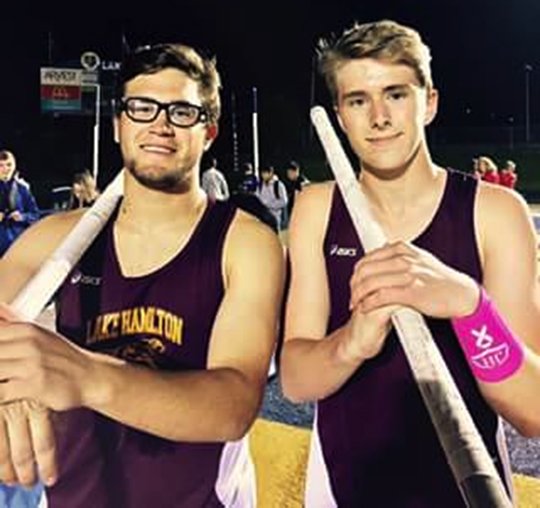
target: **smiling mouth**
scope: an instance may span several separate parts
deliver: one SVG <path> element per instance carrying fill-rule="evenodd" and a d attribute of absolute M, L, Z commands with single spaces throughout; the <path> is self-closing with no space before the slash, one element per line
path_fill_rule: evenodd
<path fill-rule="evenodd" d="M 167 155 L 175 153 L 176 151 L 174 148 L 166 146 L 159 145 L 143 144 L 144 145 L 140 145 L 140 147 L 144 152 L 158 154 Z"/>
<path fill-rule="evenodd" d="M 366 140 L 370 143 L 374 145 L 383 145 L 395 140 L 396 139 L 401 136 L 401 132 L 391 136 L 378 137 L 374 138 L 366 138 Z"/>

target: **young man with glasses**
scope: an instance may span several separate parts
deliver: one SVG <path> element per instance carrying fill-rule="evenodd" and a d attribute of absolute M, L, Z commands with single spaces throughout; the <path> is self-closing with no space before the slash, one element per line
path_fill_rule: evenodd
<path fill-rule="evenodd" d="M 202 57 L 188 46 L 160 45 L 134 51 L 122 66 L 114 127 L 115 139 L 120 145 L 125 167 L 124 197 L 119 207 L 63 287 L 59 295 L 58 335 L 29 324 L 5 323 L 0 329 L 0 371 L 5 382 L 0 389 L 0 402 L 29 399 L 55 411 L 58 471 L 47 487 L 48 507 L 246 507 L 255 506 L 253 469 L 244 436 L 258 412 L 272 351 L 283 278 L 282 252 L 276 236 L 260 222 L 229 204 L 209 201 L 199 185 L 199 162 L 217 135 L 220 110 L 219 77 L 213 61 Z M 9 302 L 74 225 L 79 212 L 49 217 L 26 235 L 0 264 L 0 301 Z M 54 476 L 50 456 L 42 460 L 49 428 L 41 415 L 40 425 L 28 404 L 19 410 L 18 438 L 10 442 L 0 432 L 0 446 L 14 461 L 4 461 L 0 473 L 4 482 L 31 483 L 33 463 L 26 435 L 31 435 L 40 472 Z"/>
<path fill-rule="evenodd" d="M 432 163 L 424 131 L 436 115 L 438 95 L 431 78 L 429 50 L 415 30 L 389 20 L 352 26 L 339 37 L 320 46 L 320 67 L 328 85 L 339 124 L 361 164 L 358 183 L 390 243 L 365 254 L 339 190 L 333 182 L 309 186 L 297 198 L 289 231 L 291 277 L 280 375 L 285 395 L 295 401 L 318 401 L 307 476 L 306 507 L 348 507 L 453 508 L 465 506 L 390 320 L 398 305 L 412 308 L 425 315 L 428 326 L 454 378 L 508 492 L 512 490 L 499 413 L 525 435 L 540 434 L 540 348 L 535 237 L 526 203 L 516 193 L 478 181 L 471 175 L 445 169 Z"/>

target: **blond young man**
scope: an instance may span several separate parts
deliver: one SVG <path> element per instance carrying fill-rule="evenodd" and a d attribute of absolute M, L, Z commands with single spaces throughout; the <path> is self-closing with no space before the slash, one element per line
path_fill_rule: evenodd
<path fill-rule="evenodd" d="M 389 319 L 397 305 L 413 307 L 424 316 L 510 493 L 508 459 L 502 440 L 499 414 L 528 436 L 540 434 L 540 360 L 540 310 L 536 293 L 535 239 L 526 204 L 516 193 L 480 182 L 474 177 L 441 168 L 431 161 L 424 130 L 436 115 L 438 95 L 431 78 L 429 50 L 416 31 L 389 20 L 354 26 L 336 40 L 320 46 L 320 67 L 330 89 L 338 121 L 361 164 L 358 183 L 368 198 L 372 212 L 389 239 L 389 244 L 366 255 L 358 240 L 340 194 L 333 183 L 309 186 L 298 196 L 289 231 L 292 276 L 287 308 L 281 377 L 285 395 L 293 401 L 318 401 L 307 476 L 306 507 L 346 507 L 455 508 L 464 505 Z M 496 357 L 501 348 L 509 354 L 504 358 Z M 484 341 L 475 341 L 474 332 L 482 334 Z"/>
<path fill-rule="evenodd" d="M 187 46 L 166 44 L 142 48 L 129 56 L 122 66 L 114 127 L 125 165 L 124 197 L 120 206 L 63 287 L 59 298 L 58 335 L 27 323 L 7 322 L 0 326 L 0 370 L 3 383 L 0 390 L 1 413 L 9 431 L 0 428 L 0 477 L 4 482 L 30 484 L 34 479 L 34 459 L 47 485 L 48 507 L 192 508 L 205 506 L 250 507 L 255 505 L 254 474 L 244 437 L 258 412 L 273 347 L 283 276 L 283 255 L 278 239 L 266 226 L 229 204 L 209 201 L 199 185 L 199 162 L 217 135 L 220 109 L 219 78 L 214 62 Z M 27 232 L 0 263 L 0 301 L 9 303 L 79 219 L 80 211 L 51 216 Z M 56 412 L 57 466 L 54 461 L 54 446 L 46 414 L 19 399 L 33 400 Z"/>

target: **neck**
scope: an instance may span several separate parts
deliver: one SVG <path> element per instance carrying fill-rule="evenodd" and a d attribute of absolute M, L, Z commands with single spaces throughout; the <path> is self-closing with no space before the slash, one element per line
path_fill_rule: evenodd
<path fill-rule="evenodd" d="M 383 172 L 363 166 L 359 178 L 363 190 L 373 207 L 379 215 L 401 217 L 409 209 L 417 207 L 421 199 L 432 194 L 438 187 L 433 184 L 439 180 L 443 170 L 433 164 L 426 147 L 422 145 L 412 160 L 403 167 L 391 172 Z"/>
<path fill-rule="evenodd" d="M 160 230 L 184 226 L 188 226 L 198 218 L 206 203 L 206 196 L 196 181 L 182 192 L 166 192 L 148 188 L 137 182 L 126 170 L 124 185 L 124 195 L 117 223 L 139 230 L 156 232 Z"/>

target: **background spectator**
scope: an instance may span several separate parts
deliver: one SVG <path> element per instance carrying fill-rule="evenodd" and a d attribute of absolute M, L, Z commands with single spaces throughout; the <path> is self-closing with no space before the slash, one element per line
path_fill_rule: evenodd
<path fill-rule="evenodd" d="M 491 158 L 486 156 L 480 156 L 478 162 L 478 167 L 481 174 L 484 181 L 497 184 L 499 183 L 499 177 L 498 170 L 497 166 Z"/>
<path fill-rule="evenodd" d="M 0 153 L 0 255 L 3 255 L 8 248 L 28 226 L 39 218 L 39 209 L 27 183 L 16 177 L 16 160 L 13 153 L 3 149 Z"/>
<path fill-rule="evenodd" d="M 72 191 L 70 201 L 69 209 L 73 209 L 90 206 L 93 204 L 99 195 L 96 182 L 91 173 L 87 170 L 74 174 L 72 185 Z"/>
<path fill-rule="evenodd" d="M 301 172 L 300 166 L 297 161 L 291 160 L 288 164 L 286 170 L 286 174 L 283 182 L 286 188 L 288 200 L 287 206 L 285 210 L 284 218 L 282 228 L 285 229 L 288 225 L 289 220 L 294 204 L 296 194 L 301 191 L 304 186 L 310 182 Z"/>
<path fill-rule="evenodd" d="M 227 182 L 222 172 L 217 169 L 217 160 L 212 157 L 210 166 L 202 175 L 201 186 L 209 197 L 214 200 L 227 200 L 229 197 L 229 190 Z"/>
<path fill-rule="evenodd" d="M 276 219 L 279 230 L 283 229 L 283 220 L 288 201 L 286 188 L 282 181 L 276 175 L 273 166 L 267 165 L 260 169 L 261 179 L 256 194 L 264 205 L 269 209 Z"/>
<path fill-rule="evenodd" d="M 243 176 L 239 188 L 239 192 L 252 193 L 252 194 L 256 193 L 259 183 L 259 181 L 254 171 L 253 165 L 249 162 L 245 162 L 242 167 Z"/>
<path fill-rule="evenodd" d="M 517 182 L 516 166 L 515 162 L 511 160 L 507 160 L 504 167 L 501 170 L 499 176 L 500 184 L 506 187 L 514 189 Z"/>
<path fill-rule="evenodd" d="M 481 168 L 480 169 L 479 159 L 480 158 L 476 157 L 472 159 L 472 171 L 475 176 L 480 180 L 483 179 L 483 174 Z"/>

